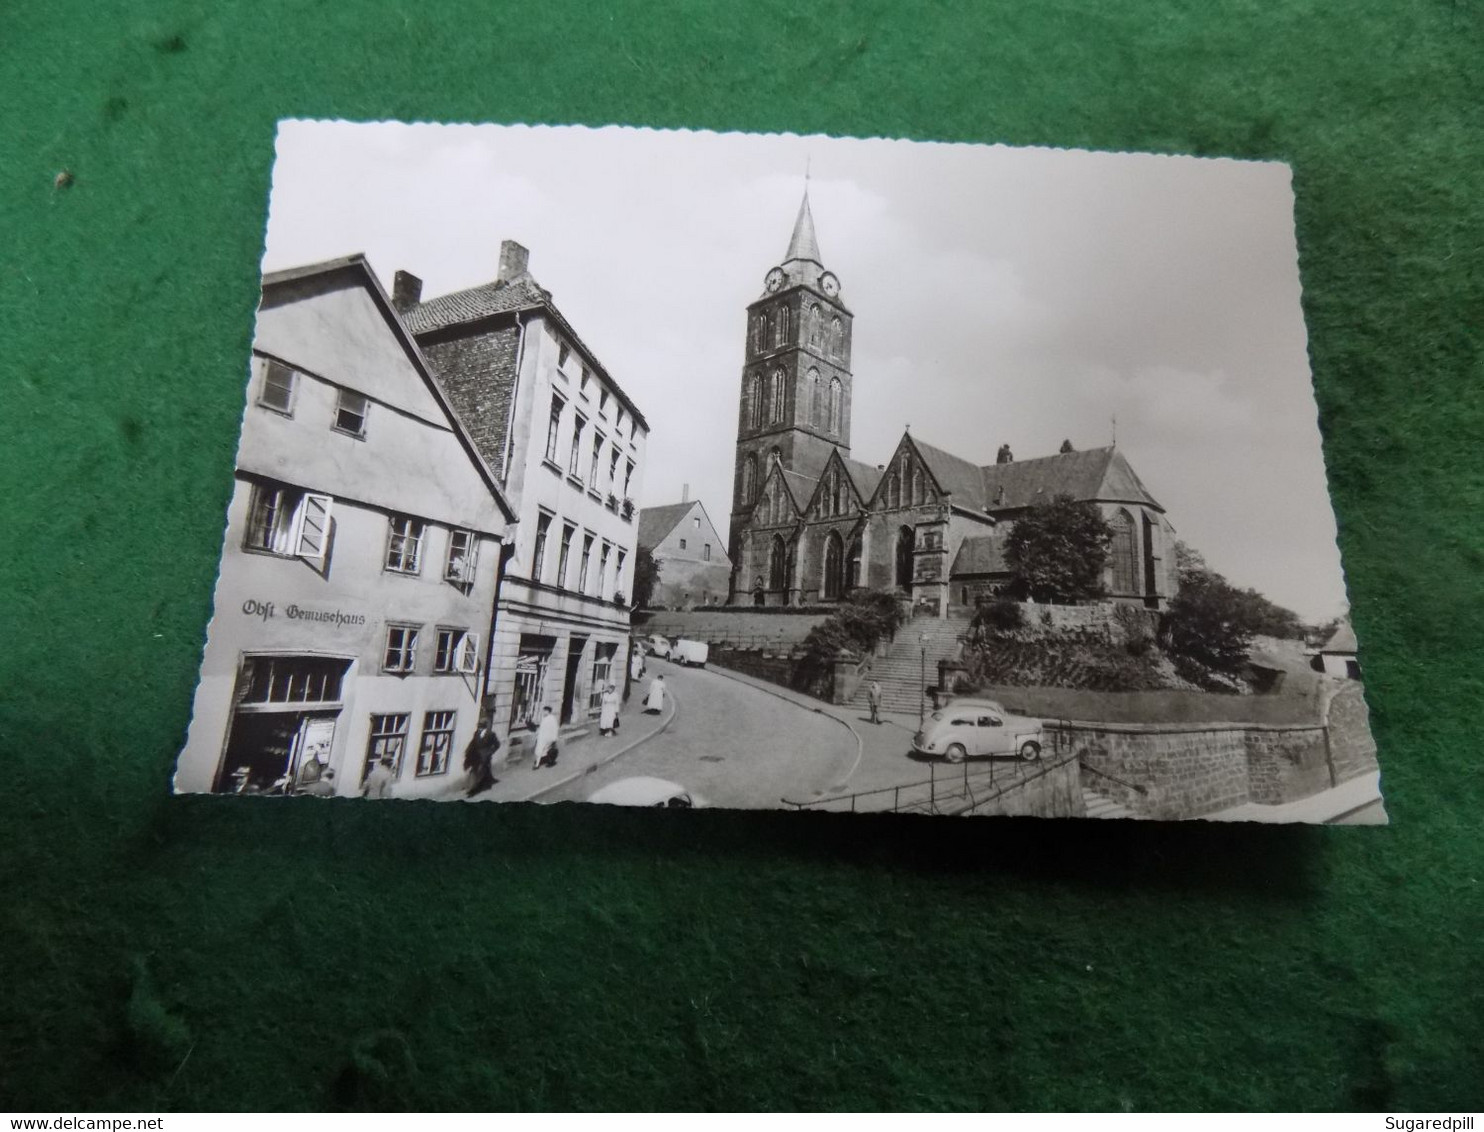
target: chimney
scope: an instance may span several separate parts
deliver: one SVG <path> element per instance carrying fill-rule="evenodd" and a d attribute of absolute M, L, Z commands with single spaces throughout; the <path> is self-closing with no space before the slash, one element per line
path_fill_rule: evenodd
<path fill-rule="evenodd" d="M 682 493 L 682 503 L 689 503 L 689 484 L 687 483 L 683 484 Z"/>
<path fill-rule="evenodd" d="M 397 270 L 394 277 L 392 300 L 394 308 L 400 313 L 404 312 L 419 303 L 423 282 L 420 278 L 407 271 Z"/>
<path fill-rule="evenodd" d="M 527 271 L 529 252 L 525 247 L 513 240 L 506 240 L 501 243 L 499 261 L 499 267 L 496 282 L 507 283 Z"/>

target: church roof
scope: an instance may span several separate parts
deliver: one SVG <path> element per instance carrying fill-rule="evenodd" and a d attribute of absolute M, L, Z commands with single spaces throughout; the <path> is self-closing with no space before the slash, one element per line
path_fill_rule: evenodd
<path fill-rule="evenodd" d="M 984 509 L 985 491 L 982 470 L 979 466 L 921 441 L 914 437 L 909 438 L 943 492 L 951 493 L 957 505 Z"/>
<path fill-rule="evenodd" d="M 1320 650 L 1321 653 L 1344 654 L 1356 654 L 1358 647 L 1358 642 L 1351 623 L 1347 620 L 1340 623 Z"/>
<path fill-rule="evenodd" d="M 779 467 L 779 471 L 790 490 L 797 505 L 801 509 L 807 505 L 812 496 L 818 481 L 818 476 L 812 477 Z"/>
<path fill-rule="evenodd" d="M 984 506 L 989 511 L 1014 510 L 1048 502 L 1063 493 L 1075 499 L 1142 503 L 1159 510 L 1164 510 L 1144 486 L 1120 452 L 1110 446 L 1002 464 L 989 465 L 981 469 Z"/>
<path fill-rule="evenodd" d="M 652 548 L 660 543 L 686 516 L 697 505 L 697 501 L 690 501 L 640 509 L 637 539 L 637 545 L 642 548 Z"/>
<path fill-rule="evenodd" d="M 883 470 L 873 465 L 842 456 L 841 462 L 863 501 L 869 501 L 873 496 L 884 474 Z"/>
<path fill-rule="evenodd" d="M 951 577 L 1005 573 L 1009 568 L 1004 558 L 1004 536 L 999 534 L 968 537 L 961 543 L 950 570 Z"/>
<path fill-rule="evenodd" d="M 806 187 L 784 261 L 807 260 L 823 265 L 818 245 Z"/>

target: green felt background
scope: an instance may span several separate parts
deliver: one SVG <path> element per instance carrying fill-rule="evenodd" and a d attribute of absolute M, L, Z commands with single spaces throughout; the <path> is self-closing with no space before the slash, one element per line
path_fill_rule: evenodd
<path fill-rule="evenodd" d="M 0 588 L 5 645 L 0 654 L 0 1108 L 598 1107 L 1461 1108 L 1484 1106 L 1479 717 L 1484 154 L 1481 9 L 1474 1 L 1213 3 L 1208 0 L 761 4 L 651 3 L 88 3 L 7 4 L 0 36 Z M 167 794 L 199 661 L 239 423 L 276 118 L 286 116 L 551 122 L 835 133 L 1283 158 L 1294 165 L 1304 298 L 1331 477 L 1393 825 L 1390 829 L 1228 828 L 717 813 L 657 814 L 528 807 L 254 803 Z"/>

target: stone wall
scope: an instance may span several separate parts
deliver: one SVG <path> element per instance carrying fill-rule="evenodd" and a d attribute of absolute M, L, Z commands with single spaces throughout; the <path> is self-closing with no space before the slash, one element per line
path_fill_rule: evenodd
<path fill-rule="evenodd" d="M 1056 728 L 1080 754 L 1082 785 L 1114 800 L 1145 817 L 1168 820 L 1193 818 L 1247 803 L 1274 805 L 1303 799 L 1330 788 L 1337 780 L 1331 769 L 1326 729 L 1317 724 L 1287 726 L 1241 725 L 1116 725 L 1072 724 Z"/>
<path fill-rule="evenodd" d="M 1248 788 L 1251 802 L 1277 804 L 1310 796 L 1337 784 L 1331 774 L 1324 728 L 1318 726 L 1309 728 L 1248 730 L 1245 735 L 1248 763 Z"/>
<path fill-rule="evenodd" d="M 794 661 L 790 653 L 762 649 L 721 647 L 713 645 L 709 648 L 708 663 L 734 670 L 783 687 L 791 687 L 791 681 L 794 670 Z"/>
<path fill-rule="evenodd" d="M 419 344 L 475 446 L 496 476 L 504 474 L 504 451 L 512 397 L 515 389 L 515 367 L 519 344 L 519 330 L 512 326 L 486 330 L 477 336 L 448 338 L 424 337 Z"/>
<path fill-rule="evenodd" d="M 978 816 L 1086 817 L 1086 807 L 1081 788 L 1078 758 L 1071 758 L 1051 767 L 1044 772 L 967 811 Z"/>
<path fill-rule="evenodd" d="M 1326 717 L 1329 725 L 1331 754 L 1336 779 L 1339 783 L 1378 770 L 1376 743 L 1370 729 L 1368 711 L 1361 684 L 1347 681 L 1333 696 L 1328 705 Z"/>

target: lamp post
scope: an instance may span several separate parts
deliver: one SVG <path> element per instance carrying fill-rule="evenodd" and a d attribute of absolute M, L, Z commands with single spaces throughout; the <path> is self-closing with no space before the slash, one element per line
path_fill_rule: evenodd
<path fill-rule="evenodd" d="M 928 634 L 924 631 L 919 637 L 921 661 L 920 673 L 919 731 L 923 729 L 925 724 L 925 708 L 927 692 L 925 678 L 925 669 L 926 649 L 928 641 Z"/>

